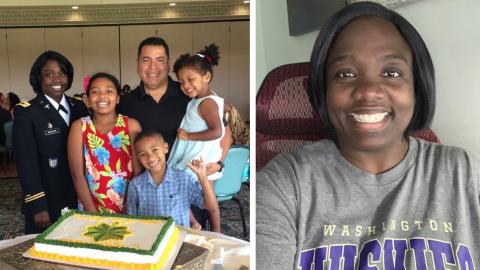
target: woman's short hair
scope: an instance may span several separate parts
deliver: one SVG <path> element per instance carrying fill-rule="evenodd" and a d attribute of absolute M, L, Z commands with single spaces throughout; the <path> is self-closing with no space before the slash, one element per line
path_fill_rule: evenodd
<path fill-rule="evenodd" d="M 329 50 L 339 33 L 343 30 L 346 25 L 355 19 L 364 16 L 376 16 L 384 19 L 392 23 L 397 29 L 403 37 L 411 49 L 413 57 L 413 69 L 414 85 L 415 105 L 412 119 L 405 132 L 406 137 L 411 131 L 429 127 L 433 118 L 435 109 L 435 80 L 434 69 L 430 55 L 425 43 L 415 28 L 405 19 L 401 15 L 378 4 L 370 2 L 359 2 L 347 6 L 339 11 L 330 18 L 318 35 L 312 51 L 310 63 L 310 70 L 308 82 L 308 92 L 310 100 L 314 108 L 319 115 L 325 129 L 334 135 L 334 130 L 329 119 L 326 101 L 327 62 Z"/>
<path fill-rule="evenodd" d="M 42 93 L 41 84 L 41 71 L 45 64 L 50 60 L 56 61 L 59 65 L 61 70 L 65 73 L 68 79 L 67 86 L 67 91 L 71 86 L 73 81 L 74 71 L 73 67 L 70 61 L 66 57 L 59 53 L 55 51 L 46 51 L 39 56 L 35 61 L 31 68 L 29 79 L 31 85 L 35 93 Z"/>

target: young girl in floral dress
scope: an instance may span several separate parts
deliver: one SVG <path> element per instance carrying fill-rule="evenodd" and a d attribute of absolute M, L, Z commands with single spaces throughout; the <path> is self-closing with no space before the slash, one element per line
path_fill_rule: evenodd
<path fill-rule="evenodd" d="M 120 85 L 115 77 L 107 73 L 97 73 L 90 78 L 86 93 L 89 105 L 94 115 L 81 118 L 73 123 L 70 132 L 68 142 L 68 157 L 73 180 L 79 201 L 79 209 L 87 211 L 112 212 L 118 213 L 123 211 L 128 181 L 140 173 L 140 165 L 134 157 L 133 148 L 131 144 L 141 129 L 140 124 L 134 119 L 116 113 L 115 109 L 119 101 Z"/>

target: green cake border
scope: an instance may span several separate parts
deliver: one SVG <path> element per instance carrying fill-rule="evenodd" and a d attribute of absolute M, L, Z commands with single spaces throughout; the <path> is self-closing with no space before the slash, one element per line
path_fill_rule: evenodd
<path fill-rule="evenodd" d="M 99 250 L 121 252 L 129 252 L 144 255 L 153 255 L 164 238 L 167 231 L 170 226 L 173 226 L 173 217 L 153 216 L 135 216 L 122 214 L 106 213 L 98 213 L 73 210 L 69 210 L 67 213 L 60 217 L 57 221 L 41 234 L 36 237 L 35 243 L 42 243 L 68 247 L 83 248 L 90 248 Z M 155 220 L 165 220 L 166 222 L 162 229 L 159 233 L 151 248 L 149 250 L 126 247 L 106 247 L 101 245 L 88 243 L 74 243 L 62 240 L 54 240 L 45 238 L 63 222 L 67 218 L 76 214 L 90 216 L 115 217 L 132 219 Z"/>

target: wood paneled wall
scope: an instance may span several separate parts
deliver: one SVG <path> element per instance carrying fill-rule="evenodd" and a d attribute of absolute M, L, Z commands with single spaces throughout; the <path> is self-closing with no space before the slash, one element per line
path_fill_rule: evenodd
<path fill-rule="evenodd" d="M 75 72 L 74 81 L 68 95 L 83 92 L 83 79 L 85 74 L 105 71 L 117 76 L 123 85 L 128 84 L 133 88 L 139 84 L 140 80 L 136 71 L 136 61 L 138 44 L 145 38 L 151 36 L 159 36 L 165 39 L 170 48 L 170 67 L 182 53 L 194 53 L 205 46 L 213 42 L 220 46 L 220 64 L 214 70 L 214 78 L 212 82 L 212 89 L 237 107 L 244 118 L 249 120 L 249 21 L 233 21 L 228 22 L 187 23 L 147 25 L 96 26 L 86 27 L 18 28 L 0 29 L 0 92 L 14 91 L 23 99 L 30 99 L 35 95 L 29 84 L 28 77 L 31 66 L 40 53 L 46 50 L 55 50 L 65 55 L 74 65 Z M 172 72 L 171 76 L 176 79 Z"/>

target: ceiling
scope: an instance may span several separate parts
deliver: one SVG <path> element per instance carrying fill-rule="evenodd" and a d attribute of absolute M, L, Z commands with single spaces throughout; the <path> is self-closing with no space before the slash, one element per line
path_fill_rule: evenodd
<path fill-rule="evenodd" d="M 197 21 L 236 20 L 249 20 L 250 6 L 242 0 L 142 0 L 138 1 L 126 0 L 79 0 L 75 1 L 43 0 L 1 0 L 0 5 L 0 27 L 50 26 L 69 25 L 127 24 L 150 23 Z M 75 11 L 71 6 L 79 6 Z M 168 5 L 174 1 L 176 6 Z"/>
<path fill-rule="evenodd" d="M 38 7 L 61 6 L 85 6 L 112 5 L 127 5 L 150 4 L 169 3 L 173 2 L 180 3 L 192 3 L 213 2 L 217 2 L 230 3 L 236 1 L 222 0 L 178 0 L 174 1 L 166 0 L 141 0 L 137 1 L 127 0 L 68 0 L 24 0 L 20 1 L 16 0 L 2 0 L 0 3 L 0 7 L 31 7 L 33 6 Z"/>
<path fill-rule="evenodd" d="M 367 1 L 372 1 L 383 5 L 389 8 L 392 8 L 403 5 L 418 1 L 420 0 L 369 0 Z M 365 1 L 367 0 L 347 0 L 347 3 L 352 3 Z"/>

